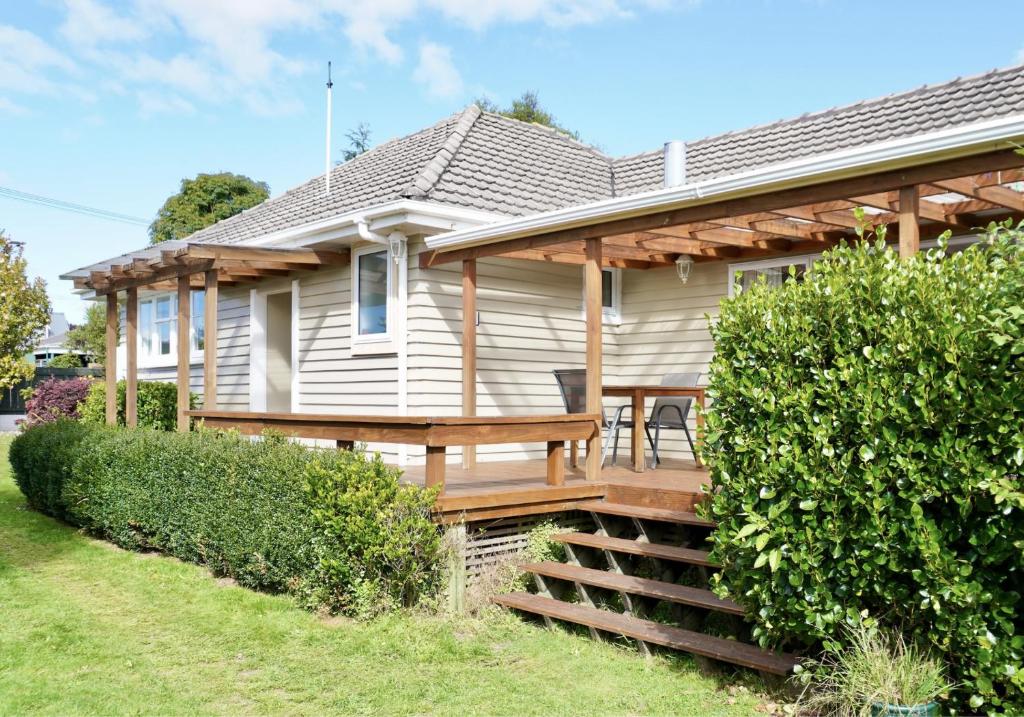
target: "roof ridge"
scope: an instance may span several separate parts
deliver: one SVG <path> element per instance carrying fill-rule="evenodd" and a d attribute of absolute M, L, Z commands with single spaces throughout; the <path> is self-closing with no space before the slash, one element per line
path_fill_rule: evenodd
<path fill-rule="evenodd" d="M 1000 75 L 1024 69 L 1024 63 L 1020 63 L 1007 67 L 997 68 L 966 76 L 959 76 L 951 80 L 923 85 L 910 89 L 886 94 L 841 105 L 837 105 L 821 110 L 806 112 L 800 115 L 754 125 L 739 129 L 706 136 L 687 142 L 688 146 L 739 136 L 747 133 L 806 121 L 827 116 L 860 107 L 874 105 L 899 98 L 904 98 L 923 93 L 979 80 L 994 75 Z"/>
<path fill-rule="evenodd" d="M 406 189 L 400 193 L 402 197 L 413 198 L 421 198 L 426 197 L 436 184 L 445 171 L 478 117 L 482 114 L 482 110 L 474 104 L 470 104 L 462 111 L 442 146 L 430 161 L 425 164 Z"/>
<path fill-rule="evenodd" d="M 484 110 L 482 114 L 504 121 L 538 129 L 554 136 L 565 142 L 596 155 L 606 161 L 610 161 L 614 159 L 596 147 L 573 137 L 563 130 L 537 122 L 529 122 L 513 118 L 497 112 L 493 112 Z"/>

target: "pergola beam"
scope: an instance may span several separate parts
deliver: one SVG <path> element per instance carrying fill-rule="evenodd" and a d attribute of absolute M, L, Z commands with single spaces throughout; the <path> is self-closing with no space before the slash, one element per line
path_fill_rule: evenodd
<path fill-rule="evenodd" d="M 849 201 L 848 198 L 898 190 L 905 186 L 932 183 L 960 177 L 1020 168 L 1024 160 L 1010 148 L 971 156 L 943 160 L 915 166 L 890 169 L 860 176 L 836 179 L 816 184 L 764 192 L 759 194 L 658 211 L 643 215 L 613 219 L 535 235 L 516 237 L 487 244 L 442 252 L 437 250 L 420 253 L 420 267 L 427 268 L 454 261 L 500 255 L 572 241 L 657 230 L 699 222 L 714 222 L 727 217 L 769 212 L 791 217 L 785 210 L 794 207 L 806 221 L 830 224 L 841 230 L 857 229 L 859 224 L 850 211 L 818 216 L 813 210 L 809 214 L 804 210 L 810 205 L 831 201 Z M 887 223 L 898 219 L 897 213 L 888 212 L 868 217 L 868 222 Z"/>

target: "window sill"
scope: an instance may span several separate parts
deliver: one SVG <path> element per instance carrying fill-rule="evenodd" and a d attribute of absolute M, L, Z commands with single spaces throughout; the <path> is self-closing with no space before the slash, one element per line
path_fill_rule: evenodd
<path fill-rule="evenodd" d="M 138 369 L 151 369 L 174 368 L 177 366 L 177 359 L 176 355 L 163 356 L 150 358 L 139 358 L 138 365 Z M 190 365 L 202 364 L 204 361 L 204 352 L 200 351 L 191 353 L 189 359 Z"/>
<path fill-rule="evenodd" d="M 354 337 L 351 343 L 350 352 L 351 356 L 393 355 L 397 354 L 397 348 L 394 342 L 391 338 L 374 339 L 368 339 L 363 337 L 357 338 Z"/>

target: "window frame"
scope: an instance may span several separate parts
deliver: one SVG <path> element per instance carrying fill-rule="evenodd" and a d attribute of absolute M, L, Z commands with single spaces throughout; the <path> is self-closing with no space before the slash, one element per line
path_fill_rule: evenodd
<path fill-rule="evenodd" d="M 765 259 L 732 263 L 728 264 L 727 286 L 729 299 L 735 296 L 736 274 L 741 272 L 783 267 L 793 265 L 804 265 L 805 273 L 810 271 L 815 261 L 822 257 L 822 253 L 818 253 L 776 257 Z"/>
<path fill-rule="evenodd" d="M 397 317 L 397 283 L 396 268 L 393 256 L 388 246 L 383 244 L 371 244 L 354 249 L 351 256 L 351 311 L 350 315 L 351 333 L 350 354 L 356 355 L 391 354 L 397 353 L 395 338 L 397 333 L 396 325 Z M 359 292 L 360 288 L 359 269 L 362 256 L 384 253 L 386 265 L 386 306 L 385 310 L 386 332 L 373 334 L 361 334 L 359 324 L 360 315 Z"/>
<path fill-rule="evenodd" d="M 614 267 L 602 267 L 602 320 L 604 324 L 617 325 L 622 324 L 622 269 Z M 603 303 L 603 281 L 605 273 L 612 277 L 612 306 L 606 307 Z M 584 270 L 582 286 L 581 317 L 586 318 L 586 309 L 585 305 L 586 297 L 585 270 Z"/>
<path fill-rule="evenodd" d="M 140 368 L 168 367 L 177 365 L 177 292 L 155 292 L 139 297 L 137 349 L 138 360 Z M 204 349 L 198 348 L 197 331 L 197 322 L 203 322 L 204 342 L 205 347 L 205 312 L 201 311 L 196 315 L 196 294 L 203 294 L 205 303 L 205 290 L 190 291 L 190 323 L 189 327 L 190 339 L 190 365 L 202 360 Z M 169 325 L 169 353 L 162 353 L 154 350 L 160 346 L 159 327 L 162 323 Z M 170 313 L 166 319 L 158 319 L 156 308 L 158 302 L 167 299 Z M 148 321 L 148 338 L 145 329 Z"/>

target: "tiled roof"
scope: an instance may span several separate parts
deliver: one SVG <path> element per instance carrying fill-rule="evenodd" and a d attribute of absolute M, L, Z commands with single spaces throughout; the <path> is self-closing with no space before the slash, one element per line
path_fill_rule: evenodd
<path fill-rule="evenodd" d="M 519 216 L 662 187 L 662 152 L 657 151 L 615 159 L 544 126 L 519 122 L 471 106 L 429 128 L 379 146 L 331 170 L 331 195 L 325 195 L 322 176 L 192 235 L 190 242 L 239 243 L 290 227 L 407 197 L 513 216 Z M 797 159 L 1024 112 L 1024 66 L 1018 66 L 855 104 L 691 142 L 686 145 L 687 180 L 697 181 Z"/>

